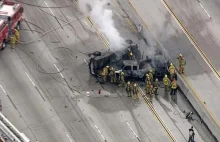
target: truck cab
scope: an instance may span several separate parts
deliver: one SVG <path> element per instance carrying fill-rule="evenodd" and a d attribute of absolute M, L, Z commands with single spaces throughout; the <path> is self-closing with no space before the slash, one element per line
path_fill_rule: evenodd
<path fill-rule="evenodd" d="M 0 3 L 0 19 L 2 19 L 6 20 L 9 26 L 9 29 L 15 29 L 20 30 L 20 24 L 23 19 L 23 8 L 21 4 L 13 2 L 5 1 L 1 2 Z"/>

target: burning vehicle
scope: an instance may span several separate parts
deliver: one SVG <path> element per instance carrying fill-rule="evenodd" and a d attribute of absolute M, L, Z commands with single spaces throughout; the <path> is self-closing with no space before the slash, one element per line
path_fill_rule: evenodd
<path fill-rule="evenodd" d="M 128 42 L 128 48 L 123 51 L 115 53 L 110 51 L 102 52 L 97 51 L 89 55 L 93 56 L 90 58 L 89 65 L 90 74 L 91 74 L 97 77 L 101 77 L 102 75 L 102 71 L 105 66 L 113 67 L 115 69 L 115 73 L 119 76 L 119 74 L 122 70 L 124 72 L 125 78 L 126 79 L 144 80 L 145 78 L 146 73 L 148 73 L 151 69 L 154 73 L 154 78 L 158 78 L 160 81 L 165 76 L 163 75 L 168 73 L 168 67 L 169 63 L 168 61 L 162 54 L 159 50 L 156 50 L 155 56 L 151 58 L 150 59 L 147 55 L 143 60 L 143 56 L 137 45 L 135 45 L 130 39 Z M 129 53 L 132 53 L 134 58 L 132 60 L 129 56 Z"/>

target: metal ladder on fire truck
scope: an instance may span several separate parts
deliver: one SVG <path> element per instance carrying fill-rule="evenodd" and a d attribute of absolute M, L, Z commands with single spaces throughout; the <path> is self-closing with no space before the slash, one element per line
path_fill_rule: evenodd
<path fill-rule="evenodd" d="M 19 132 L 19 130 L 4 116 L 0 111 L 0 142 L 31 142 L 24 133 Z"/>

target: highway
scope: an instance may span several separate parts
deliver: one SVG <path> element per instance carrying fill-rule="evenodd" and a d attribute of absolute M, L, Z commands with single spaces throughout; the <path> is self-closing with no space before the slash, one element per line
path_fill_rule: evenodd
<path fill-rule="evenodd" d="M 54 142 L 58 141 L 67 142 L 97 142 L 101 141 L 114 142 L 133 142 L 142 141 L 146 142 L 151 141 L 155 142 L 166 141 L 172 141 L 170 134 L 175 137 L 178 141 L 185 141 L 188 136 L 187 127 L 184 133 L 177 129 L 169 117 L 163 121 L 170 122 L 168 129 L 172 134 L 167 133 L 159 120 L 161 119 L 155 117 L 157 112 L 152 113 L 152 108 L 148 107 L 143 99 L 138 102 L 126 97 L 124 92 L 107 85 L 101 86 L 95 81 L 97 80 L 89 75 L 88 68 L 85 62 L 88 58 L 87 54 L 99 50 L 99 51 L 106 50 L 105 45 L 99 37 L 86 19 L 78 10 L 76 4 L 66 1 L 51 1 L 28 1 L 33 5 L 39 5 L 46 8 L 41 8 L 24 4 L 25 14 L 24 13 L 25 20 L 22 25 L 20 35 L 22 44 L 17 45 L 16 49 L 12 50 L 9 45 L 4 51 L 0 53 L 0 85 L 1 83 L 0 97 L 3 107 L 3 112 L 8 119 L 21 131 L 27 135 L 31 141 L 48 142 Z M 138 41 L 128 29 L 130 28 L 119 15 L 116 19 L 116 27 L 120 29 L 122 36 L 126 38 L 131 38 Z M 73 22 L 68 25 L 46 35 L 38 39 L 40 34 L 58 27 L 68 22 Z M 58 5 L 73 5 L 73 7 L 57 8 L 50 8 L 50 6 L 56 7 Z M 159 113 L 164 113 L 163 117 L 168 116 L 161 107 Z M 97 94 L 99 89 L 103 89 L 101 95 Z M 37 39 L 33 43 L 27 44 L 24 43 Z M 115 8 L 114 13 L 118 13 L 118 11 Z M 139 45 L 144 44 L 141 41 Z"/>
<path fill-rule="evenodd" d="M 132 0 L 128 2 L 126 7 L 126 2 L 122 0 L 119 0 L 120 2 L 128 12 L 132 10 L 128 8 L 128 5 L 134 9 L 131 11 L 137 13 L 144 25 L 154 37 L 157 42 L 156 42 L 155 46 L 162 48 L 164 51 L 177 66 L 178 64 L 177 57 L 181 52 L 185 57 L 187 64 L 185 76 L 182 76 L 188 87 L 193 90 L 193 96 L 199 103 L 208 115 L 213 124 L 209 125 L 214 127 L 215 131 L 214 132 L 216 136 L 218 136 L 219 130 L 219 109 L 218 105 L 219 93 L 219 76 L 217 70 L 216 72 L 217 65 L 213 65 L 217 61 L 218 57 L 215 53 L 218 49 L 211 49 L 207 51 L 208 48 L 201 44 L 202 48 L 206 48 L 206 52 L 200 47 L 199 42 L 204 42 L 206 39 L 200 37 L 205 34 L 203 32 L 198 32 L 199 30 L 195 31 L 196 28 L 199 28 L 198 23 L 203 24 L 202 20 L 196 24 L 191 22 L 197 18 L 192 18 L 193 20 L 188 19 L 184 19 L 188 14 L 188 18 L 191 14 L 201 14 L 200 11 L 204 15 L 206 14 L 202 8 L 197 6 L 197 7 L 190 2 L 195 3 L 195 1 L 189 1 L 185 2 L 180 1 L 178 2 L 158 0 L 156 1 L 138 1 Z M 213 58 L 213 64 L 211 59 L 207 58 L 206 54 L 210 53 L 210 58 L 215 56 L 215 61 Z M 133 19 L 139 20 L 136 17 L 132 17 L 132 13 L 128 15 Z M 215 43 L 210 41 L 212 48 L 218 48 L 212 44 Z M 195 40 L 193 33 L 194 31 L 195 37 L 199 37 L 201 38 Z M 200 18 L 198 15 L 194 15 L 195 17 Z M 185 25 L 185 24 L 189 26 L 189 30 Z M 144 35 L 148 36 L 149 32 Z M 192 35 L 188 34 L 192 31 Z M 212 37 L 207 35 L 208 38 Z M 206 26 L 205 30 L 208 28 Z M 195 11 L 195 7 L 197 8 Z M 206 15 L 206 19 L 208 16 Z"/>

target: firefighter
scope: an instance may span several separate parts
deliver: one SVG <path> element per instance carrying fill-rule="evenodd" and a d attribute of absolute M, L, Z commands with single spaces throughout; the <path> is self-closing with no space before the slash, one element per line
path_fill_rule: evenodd
<path fill-rule="evenodd" d="M 149 72 L 149 77 L 152 84 L 153 82 L 153 71 L 151 69 Z"/>
<path fill-rule="evenodd" d="M 20 35 L 18 30 L 16 29 L 14 29 L 15 39 L 16 39 L 16 43 L 19 43 Z"/>
<path fill-rule="evenodd" d="M 170 76 L 170 80 L 172 80 L 175 74 L 175 68 L 173 64 L 171 63 L 170 62 L 169 70 Z"/>
<path fill-rule="evenodd" d="M 175 78 L 174 77 L 171 83 L 171 90 L 170 95 L 176 95 L 177 87 L 177 82 Z"/>
<path fill-rule="evenodd" d="M 168 77 L 167 76 L 166 74 L 163 79 L 164 89 L 165 87 L 165 92 L 169 91 L 169 85 L 170 81 Z"/>
<path fill-rule="evenodd" d="M 132 60 L 134 59 L 134 56 L 131 50 L 129 53 L 129 59 Z"/>
<path fill-rule="evenodd" d="M 114 68 L 112 67 L 110 71 L 109 75 L 111 79 L 111 82 L 112 84 L 116 82 L 115 81 L 116 76 Z"/>
<path fill-rule="evenodd" d="M 153 97 L 155 93 L 154 87 L 151 85 L 150 86 L 150 101 L 152 104 Z"/>
<path fill-rule="evenodd" d="M 16 39 L 14 35 L 12 35 L 10 36 L 11 48 L 14 49 L 16 41 Z"/>
<path fill-rule="evenodd" d="M 150 77 L 148 73 L 146 74 L 145 83 L 147 83 L 147 81 L 150 81 Z"/>
<path fill-rule="evenodd" d="M 184 72 L 184 66 L 186 65 L 186 61 L 185 61 L 183 56 L 182 55 L 181 53 L 178 58 L 179 62 L 179 70 L 180 74 L 183 74 Z"/>
<path fill-rule="evenodd" d="M 150 94 L 150 88 L 152 84 L 150 80 L 149 79 L 146 83 L 146 89 L 145 87 L 146 91 L 146 94 Z"/>
<path fill-rule="evenodd" d="M 138 94 L 139 90 L 138 92 L 138 88 L 137 83 L 134 83 L 133 86 L 133 99 L 139 99 Z"/>
<path fill-rule="evenodd" d="M 103 81 L 106 82 L 107 80 L 108 73 L 109 69 L 109 66 L 107 66 L 103 68 Z"/>
<path fill-rule="evenodd" d="M 125 72 L 121 71 L 120 76 L 120 85 L 118 85 L 124 87 L 125 85 L 124 73 Z"/>
<path fill-rule="evenodd" d="M 128 81 L 126 86 L 126 90 L 128 97 L 131 97 L 131 86 L 130 81 Z"/>
<path fill-rule="evenodd" d="M 156 77 L 154 84 L 154 94 L 157 95 L 158 95 L 159 82 L 157 78 Z"/>

